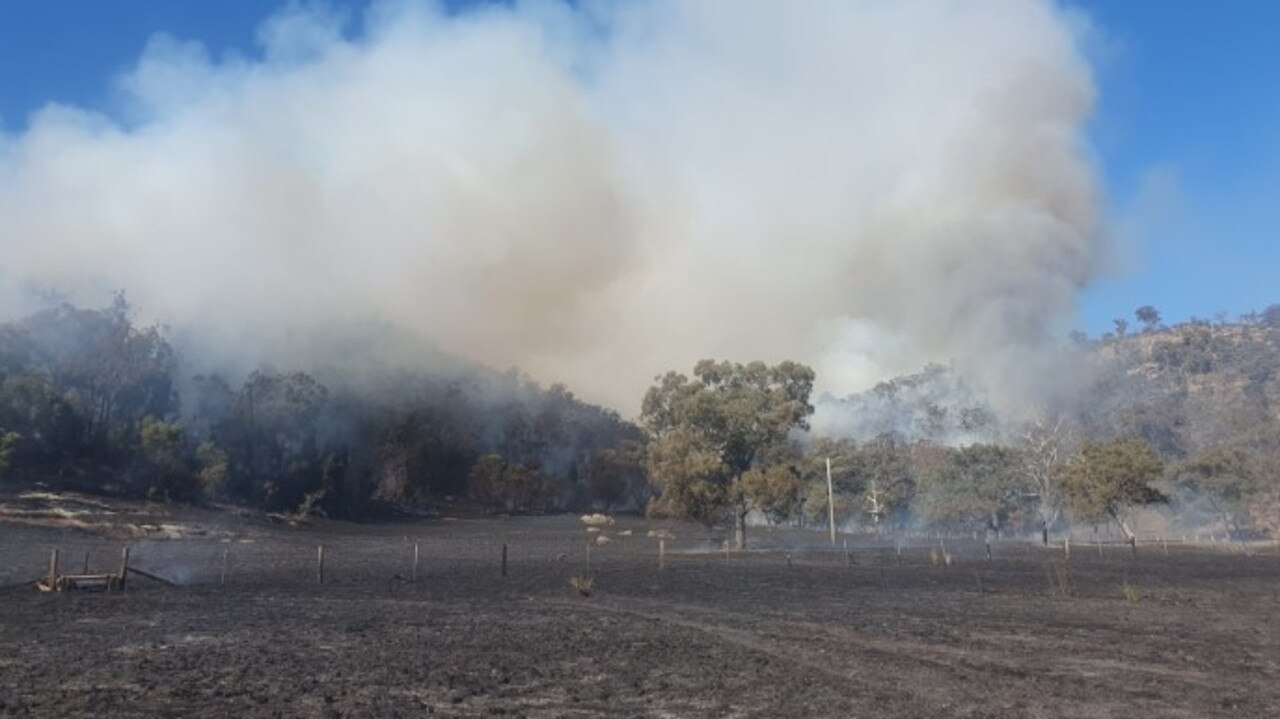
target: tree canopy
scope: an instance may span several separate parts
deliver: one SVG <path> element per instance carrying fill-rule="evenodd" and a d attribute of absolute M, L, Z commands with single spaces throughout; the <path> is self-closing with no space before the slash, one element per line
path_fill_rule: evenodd
<path fill-rule="evenodd" d="M 925 514 L 933 520 L 945 523 L 960 524 L 977 520 L 993 531 L 1000 531 L 1010 514 L 1025 501 L 1026 489 L 1025 477 L 1020 471 L 1020 459 L 1015 449 L 991 444 L 974 444 L 947 451 L 944 461 L 935 470 L 924 474 L 926 503 Z"/>
<path fill-rule="evenodd" d="M 747 515 L 755 508 L 779 517 L 790 514 L 799 499 L 801 488 L 791 436 L 793 430 L 805 429 L 813 408 L 809 401 L 815 377 L 812 368 L 788 361 L 771 367 L 760 361 L 744 364 L 703 360 L 696 364 L 692 378 L 673 371 L 661 376 L 647 392 L 642 404 L 642 421 L 650 436 L 649 477 L 661 492 L 654 510 L 710 523 L 731 518 L 735 527 L 735 544 L 744 549 Z"/>
<path fill-rule="evenodd" d="M 59 305 L 18 321 L 0 324 L 0 460 L 10 464 L 9 482 L 185 501 L 229 501 L 283 511 L 307 505 L 340 517 L 367 514 L 387 505 L 419 507 L 441 502 L 470 501 L 510 510 L 643 506 L 642 430 L 611 411 L 579 401 L 561 385 L 544 389 L 517 372 L 499 372 L 460 361 L 437 369 L 385 368 L 377 364 L 353 369 L 260 367 L 240 377 L 199 372 L 204 357 L 182 355 L 169 341 L 162 326 L 139 326 L 122 294 L 99 310 Z M 502 464 L 495 483 L 471 481 L 491 466 L 490 454 Z"/>
<path fill-rule="evenodd" d="M 1249 519 L 1249 503 L 1261 488 L 1250 455 L 1239 448 L 1223 447 L 1211 447 L 1181 463 L 1173 470 L 1179 486 L 1188 491 L 1192 498 L 1204 501 L 1232 535 L 1238 533 L 1240 526 Z"/>
<path fill-rule="evenodd" d="M 1133 506 L 1167 502 L 1169 498 L 1153 486 L 1163 476 L 1164 467 L 1150 445 L 1139 439 L 1117 439 L 1109 441 L 1086 443 L 1079 452 L 1064 465 L 1062 483 L 1067 502 L 1075 515 L 1083 519 L 1113 519 L 1131 543 L 1136 538 L 1125 520 L 1126 511 Z"/>
<path fill-rule="evenodd" d="M 17 443 L 19 437 L 16 433 L 0 431 L 0 477 L 3 477 L 10 464 L 12 452 Z"/>

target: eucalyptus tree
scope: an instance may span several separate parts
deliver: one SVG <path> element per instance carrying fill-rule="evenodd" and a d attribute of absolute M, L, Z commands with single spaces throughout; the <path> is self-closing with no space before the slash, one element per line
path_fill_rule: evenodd
<path fill-rule="evenodd" d="M 1115 521 L 1131 545 L 1136 545 L 1136 537 L 1125 516 L 1132 507 L 1167 502 L 1168 498 L 1153 486 L 1165 474 L 1163 465 L 1149 444 L 1138 439 L 1117 439 L 1104 442 L 1086 443 L 1079 452 L 1064 465 L 1062 478 L 1064 494 L 1073 513 L 1083 519 L 1099 520 L 1109 518 Z"/>
<path fill-rule="evenodd" d="M 656 508 L 669 514 L 714 523 L 728 518 L 735 526 L 735 544 L 740 550 L 746 546 L 746 518 L 754 508 L 776 518 L 789 515 L 798 505 L 802 489 L 792 431 L 805 429 L 813 408 L 809 401 L 815 376 L 811 368 L 788 360 L 772 367 L 758 361 L 744 364 L 703 360 L 695 365 L 692 377 L 672 371 L 658 378 L 643 399 L 642 419 L 651 439 L 648 458 L 649 478 L 661 491 Z"/>

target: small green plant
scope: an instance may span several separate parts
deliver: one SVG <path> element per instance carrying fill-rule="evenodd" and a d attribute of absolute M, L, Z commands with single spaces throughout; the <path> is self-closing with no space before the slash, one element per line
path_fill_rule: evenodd
<path fill-rule="evenodd" d="M 1141 600 L 1143 596 L 1141 589 L 1137 586 L 1126 581 L 1121 585 L 1120 592 L 1122 597 L 1127 601 L 1131 603 L 1135 603 Z"/>
<path fill-rule="evenodd" d="M 594 581 L 591 577 L 577 576 L 569 577 L 569 586 L 578 594 L 583 597 L 589 597 L 594 591 Z"/>

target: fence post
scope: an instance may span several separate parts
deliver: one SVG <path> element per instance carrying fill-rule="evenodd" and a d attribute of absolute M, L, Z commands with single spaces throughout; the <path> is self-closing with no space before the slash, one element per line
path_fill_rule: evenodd
<path fill-rule="evenodd" d="M 51 589 L 56 588 L 59 564 L 59 549 L 55 547 L 52 550 L 49 565 L 49 576 L 48 581 Z"/>
<path fill-rule="evenodd" d="M 122 548 L 121 559 L 121 563 L 119 571 L 119 584 L 121 589 L 124 590 L 126 585 L 130 550 L 127 545 Z"/>

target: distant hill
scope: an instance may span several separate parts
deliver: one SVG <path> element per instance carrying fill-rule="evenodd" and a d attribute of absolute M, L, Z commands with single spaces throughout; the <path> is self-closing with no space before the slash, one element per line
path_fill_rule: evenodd
<path fill-rule="evenodd" d="M 879 384 L 871 390 L 841 398 L 825 395 L 816 401 L 813 427 L 818 434 L 863 441 L 888 435 L 908 441 L 923 440 L 955 445 L 995 441 L 1002 435 L 1003 429 L 995 412 L 979 393 L 949 367 L 932 363 L 917 373 L 901 376 Z"/>
<path fill-rule="evenodd" d="M 1211 447 L 1224 445 L 1271 453 L 1280 442 L 1280 305 L 1245 315 L 1233 321 L 1194 320 L 1169 326 L 1150 321 L 1142 330 L 1089 338 L 1077 335 L 1066 352 L 1079 353 L 1066 364 L 1079 372 L 1080 389 L 1069 402 L 1048 410 L 1068 417 L 1083 440 L 1132 435 L 1147 440 L 1165 459 L 1179 460 Z M 1017 436 L 1017 428 L 999 416 L 985 398 L 948 367 L 932 365 L 917 373 L 896 378 L 869 391 L 840 398 L 819 398 L 814 425 L 822 433 L 865 440 L 890 432 L 906 440 L 926 440 L 954 444 L 1008 440 Z"/>
<path fill-rule="evenodd" d="M 1148 440 L 1165 458 L 1180 459 L 1215 445 L 1262 447 L 1280 436 L 1280 306 L 1259 314 L 1249 314 L 1233 322 L 1194 320 L 1169 327 L 1156 327 L 1125 335 L 1109 334 L 1085 346 L 1090 379 L 1073 412 L 1086 436 L 1131 435 Z"/>

